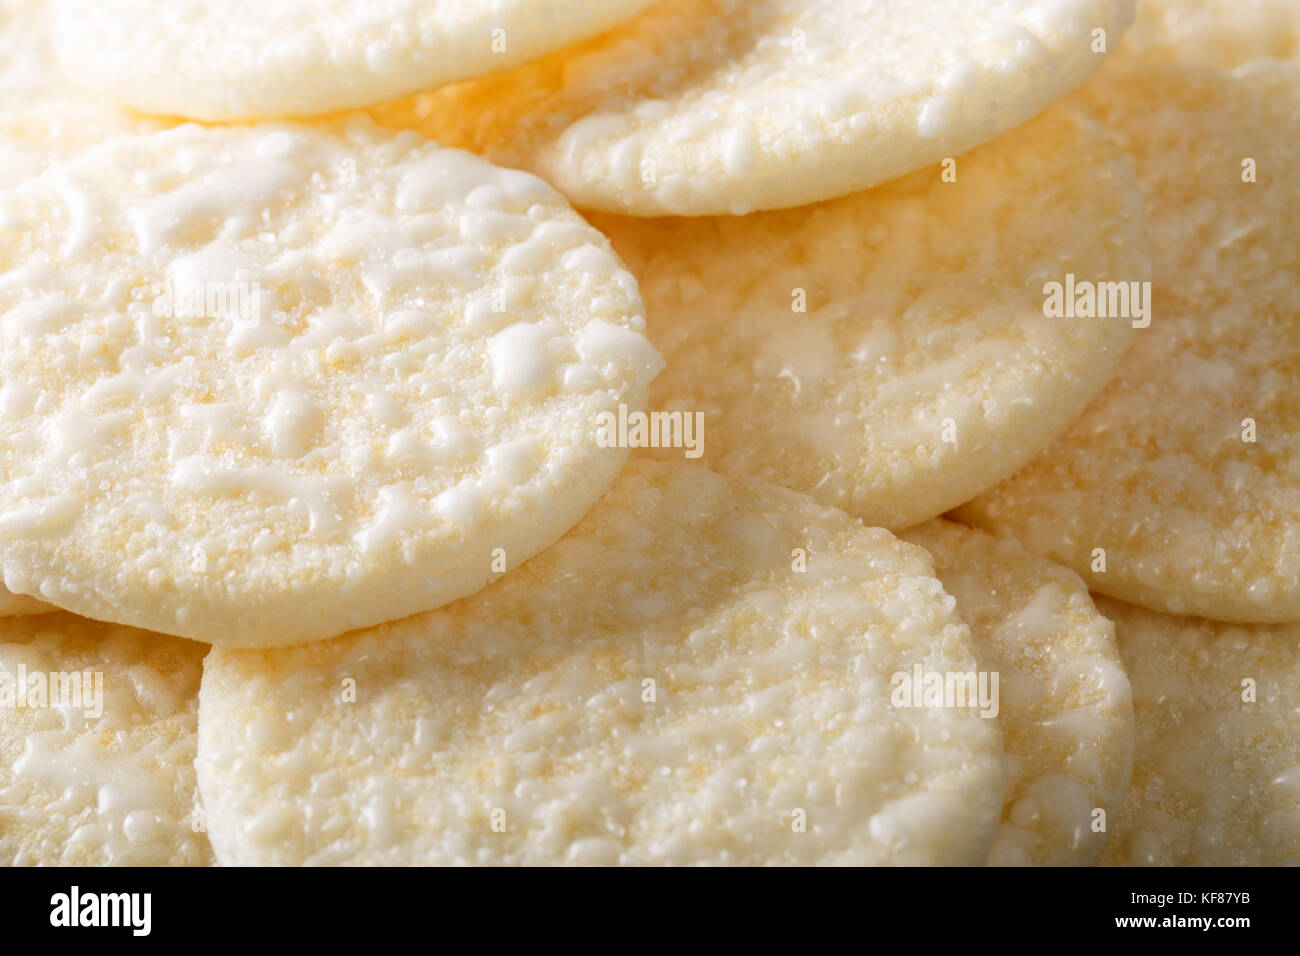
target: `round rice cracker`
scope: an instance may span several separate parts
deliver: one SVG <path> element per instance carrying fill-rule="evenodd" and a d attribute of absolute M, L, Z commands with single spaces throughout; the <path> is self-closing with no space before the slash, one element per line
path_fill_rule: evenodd
<path fill-rule="evenodd" d="M 599 417 L 623 404 L 639 408 L 661 359 L 643 336 L 643 304 L 606 242 L 539 179 L 357 120 L 337 127 L 180 128 L 110 139 L 0 189 L 0 434 L 0 557 L 5 587 L 89 616 L 217 643 L 264 646 L 317 639 L 424 610 L 470 593 L 556 540 L 609 487 L 627 451 L 599 446 Z"/>
<path fill-rule="evenodd" d="M 454 0 L 391 0 L 358 4 L 349 0 L 298 0 L 292 3 L 268 3 L 257 0 L 206 0 L 179 4 L 170 0 L 58 0 L 55 45 L 61 67 L 79 82 L 141 112 L 216 121 L 317 114 L 367 105 L 445 83 L 508 68 L 621 24 L 645 7 L 651 0 L 495 0 L 489 3 Z"/>
<path fill-rule="evenodd" d="M 122 132 L 155 130 L 162 124 L 127 112 L 69 83 L 55 65 L 51 45 L 53 10 L 45 0 L 0 0 L 0 167 L 9 181 L 28 174 L 33 165 L 38 169 L 52 157 Z"/>
<path fill-rule="evenodd" d="M 1111 865 L 1216 866 L 1300 864 L 1300 624 L 1244 625 L 1169 616 L 1099 597 L 1099 609 L 1115 622 L 1120 649 L 1132 682 L 1137 722 L 1137 749 L 1132 782 L 1119 814 L 1111 820 L 1112 837 L 1100 862 Z"/>
<path fill-rule="evenodd" d="M 0 0 L 0 114 L 14 108 L 22 108 L 50 95 L 62 85 L 49 48 L 49 7 L 38 0 Z"/>
<path fill-rule="evenodd" d="M 3 19 L 36 4 L 0 2 L 0 119 L 0 166 L 9 178 L 39 175 L 57 156 L 65 156 L 74 150 L 126 131 L 143 131 L 158 125 L 76 97 L 65 97 L 57 85 L 44 85 L 31 71 L 39 68 L 25 55 L 31 51 L 21 42 L 26 34 L 14 30 L 16 17 Z M 47 613 L 56 609 L 52 606 L 24 595 L 13 594 L 0 583 L 0 617 Z"/>
<path fill-rule="evenodd" d="M 103 100 L 98 92 L 82 90 L 63 76 L 55 63 L 51 40 L 53 13 L 51 5 L 43 0 L 0 0 L 0 118 L 15 113 L 31 112 L 30 124 L 36 132 L 46 127 L 55 132 L 54 145 L 79 139 L 84 142 L 112 131 L 122 131 L 132 125 L 147 125 L 142 119 Z M 6 128 L 0 138 L 8 140 L 13 131 Z M 12 167 L 5 166 L 6 178 L 13 177 Z"/>
<path fill-rule="evenodd" d="M 100 866 L 211 865 L 212 856 L 197 803 L 194 763 L 201 661 L 208 648 L 199 644 L 59 613 L 37 617 L 0 620 L 0 864 Z M 19 697 L 18 683 L 25 682 L 26 692 Z"/>
<path fill-rule="evenodd" d="M 890 675 L 913 667 L 968 672 L 976 665 L 971 633 L 952 610 L 922 551 L 802 496 L 753 479 L 725 479 L 699 466 L 636 457 L 607 496 L 559 543 L 478 595 L 437 611 L 310 646 L 263 651 L 215 650 L 205 664 L 200 709 L 199 779 L 217 857 L 224 864 L 921 864 L 982 862 L 997 822 L 1001 793 L 998 724 L 966 709 L 892 707 Z"/>
<path fill-rule="evenodd" d="M 1106 844 L 1106 831 L 1095 829 L 1099 809 L 1112 817 L 1128 784 L 1135 747 L 1132 693 L 1115 642 L 1113 625 L 1097 611 L 1082 581 L 1067 569 L 1025 551 L 1019 543 L 938 518 L 902 534 L 903 539 L 922 546 L 931 554 L 940 580 L 973 633 L 983 669 L 998 676 L 997 706 L 1003 732 L 1003 761 L 1006 783 L 1001 823 L 987 861 L 992 865 L 1085 865 L 1094 862 Z"/>
<path fill-rule="evenodd" d="M 1300 60 L 1300 8 L 1294 0 L 1138 0 L 1136 17 L 1118 52 L 1117 61 L 1129 65 L 1175 62 L 1194 67 L 1233 68 L 1255 59 L 1270 58 Z"/>
<path fill-rule="evenodd" d="M 1046 318 L 1043 285 L 1073 274 L 1094 281 L 1142 281 L 1150 278 L 1141 196 L 1130 165 L 1097 123 L 1064 105 L 958 161 L 956 182 L 945 182 L 937 168 L 867 191 L 809 208 L 733 217 L 653 220 L 592 216 L 638 278 L 650 318 L 650 335 L 669 363 L 652 387 L 651 407 L 690 416 L 702 461 L 724 473 L 748 473 L 813 495 L 872 524 L 901 530 L 938 515 L 1004 480 L 1050 444 L 1105 386 L 1134 335 L 1131 319 Z"/>
<path fill-rule="evenodd" d="M 1115 129 L 1134 156 L 1147 193 L 1153 246 L 1155 311 L 1150 327 L 1139 332 L 1115 379 L 1075 424 L 1025 470 L 955 512 L 962 520 L 1014 537 L 1082 574 L 1094 591 L 1164 612 L 1195 614 L 1219 620 L 1274 622 L 1300 619 L 1300 490 L 1295 471 L 1300 445 L 1300 269 L 1294 253 L 1300 232 L 1300 183 L 1293 174 L 1294 142 L 1300 138 L 1300 65 L 1265 60 L 1230 75 L 1169 67 L 1106 75 L 1088 89 L 1089 104 Z M 1258 182 L 1242 181 L 1252 167 Z"/>
<path fill-rule="evenodd" d="M 1132 0 L 876 0 L 662 0 L 623 28 L 508 72 L 418 95 L 374 111 L 381 123 L 418 128 L 442 142 L 485 153 L 505 165 L 536 171 L 584 208 L 643 216 L 735 214 L 808 204 L 861 190 L 966 151 L 1014 128 L 1081 85 L 1106 60 L 1094 31 L 1104 31 L 1108 51 L 1132 18 Z"/>

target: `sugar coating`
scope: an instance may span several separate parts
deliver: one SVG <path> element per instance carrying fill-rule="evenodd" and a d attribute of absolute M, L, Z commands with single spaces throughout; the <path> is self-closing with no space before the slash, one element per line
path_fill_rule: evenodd
<path fill-rule="evenodd" d="M 1045 318 L 1043 286 L 1072 272 L 1095 281 L 1142 281 L 1150 278 L 1141 196 L 1130 165 L 1095 122 L 1064 106 L 959 160 L 957 182 L 941 182 L 938 169 L 810 208 L 733 217 L 654 220 L 593 216 L 641 282 L 653 339 L 669 363 L 652 388 L 652 407 L 703 414 L 703 461 L 719 471 L 752 474 L 812 495 L 874 524 L 901 530 L 938 515 L 1006 478 L 1050 443 L 1106 384 L 1134 334 L 1131 319 Z"/>
<path fill-rule="evenodd" d="M 1106 59 L 1094 49 L 1093 30 L 1106 30 L 1109 51 L 1132 17 L 1132 0 L 785 0 L 662 0 L 624 27 L 514 70 L 384 105 L 374 113 L 381 123 L 419 128 L 444 143 L 480 150 L 503 164 L 537 171 L 584 208 L 637 215 L 717 215 L 808 204 L 868 187 L 965 151 L 1010 130 L 1082 84 Z"/>
<path fill-rule="evenodd" d="M 920 550 L 794 493 L 751 479 L 725 479 L 699 466 L 635 458 L 609 493 L 557 544 L 480 594 L 434 612 L 312 646 L 265 651 L 215 650 L 206 663 L 201 693 L 198 774 L 216 853 L 224 864 L 534 864 L 979 863 L 996 826 L 1001 798 L 998 725 L 965 709 L 893 708 L 890 675 L 913 666 L 968 671 L 975 666 L 974 644 Z M 807 570 L 795 570 L 795 548 L 804 549 Z"/>
<path fill-rule="evenodd" d="M 645 7 L 649 0 L 388 0 L 296 0 L 290 4 L 260 0 L 57 0 L 56 48 L 62 68 L 84 84 L 142 112 L 207 120 L 225 120 L 321 113 L 366 105 L 429 87 L 514 66 L 620 24 Z"/>
<path fill-rule="evenodd" d="M 142 133 L 164 128 L 165 124 L 129 114 L 77 96 L 65 98 L 60 94 L 53 94 L 48 98 L 38 98 L 30 105 L 0 107 L 0 156 L 7 183 L 38 176 L 53 162 L 70 158 L 76 152 L 117 135 L 130 132 Z M 12 223 L 0 219 L 0 225 L 7 230 L 13 229 Z"/>
<path fill-rule="evenodd" d="M 1300 230 L 1300 185 L 1293 172 L 1293 146 L 1300 134 L 1300 65 L 1263 62 L 1231 75 L 1169 67 L 1108 74 L 1086 90 L 1090 106 L 1115 129 L 1135 159 L 1147 194 L 1154 262 L 1152 323 L 1138 334 L 1114 381 L 1062 437 L 1015 477 L 956 512 L 966 521 L 1011 535 L 1082 574 L 1096 592 L 1170 613 L 1191 613 L 1221 620 L 1283 621 L 1300 619 L 1300 395 L 1300 263 L 1294 254 Z M 1255 160 L 1258 182 L 1242 182 L 1246 157 Z"/>
<path fill-rule="evenodd" d="M 1136 18 L 1120 49 L 1120 57 L 1126 64 L 1178 62 L 1193 67 L 1234 68 L 1251 60 L 1268 57 L 1300 61 L 1300 6 L 1293 0 L 1138 0 Z"/>
<path fill-rule="evenodd" d="M 10 685 L 24 675 L 30 686 L 54 686 L 57 679 L 101 686 L 102 713 L 96 716 L 93 698 L 64 697 L 59 700 L 26 698 L 21 706 L 0 706 L 0 865 L 140 866 L 209 865 L 213 860 L 197 804 L 194 764 L 198 688 L 206 646 L 58 613 L 0 621 L 0 680 Z"/>
<path fill-rule="evenodd" d="M 1300 862 L 1300 625 L 1242 625 L 1168 616 L 1100 597 L 1099 609 L 1115 622 L 1120 651 L 1132 682 L 1137 724 L 1136 756 L 1131 787 L 1111 825 L 1112 837 L 1102 857 L 1102 864 L 1185 866 L 1295 865 Z"/>
<path fill-rule="evenodd" d="M 1006 785 L 1001 823 L 988 858 L 989 865 L 1085 865 L 1094 862 L 1106 844 L 1107 832 L 1093 830 L 1098 808 L 1113 816 L 1130 778 L 1134 748 L 1133 696 L 1115 642 L 1113 625 L 1097 611 L 1082 581 L 1067 569 L 1025 551 L 1019 543 L 937 518 L 901 535 L 931 552 L 937 575 L 975 637 L 982 668 L 998 674 Z"/>
<path fill-rule="evenodd" d="M 329 128 L 280 125 L 216 129 L 193 126 L 117 137 L 46 165 L 42 173 L 0 187 L 0 569 L 5 587 L 80 613 L 216 643 L 262 646 L 316 639 L 427 609 L 474 591 L 558 538 L 609 487 L 627 452 L 597 445 L 598 416 L 623 404 L 639 409 L 661 360 L 645 338 L 637 286 L 601 237 L 539 179 L 358 120 Z"/>

